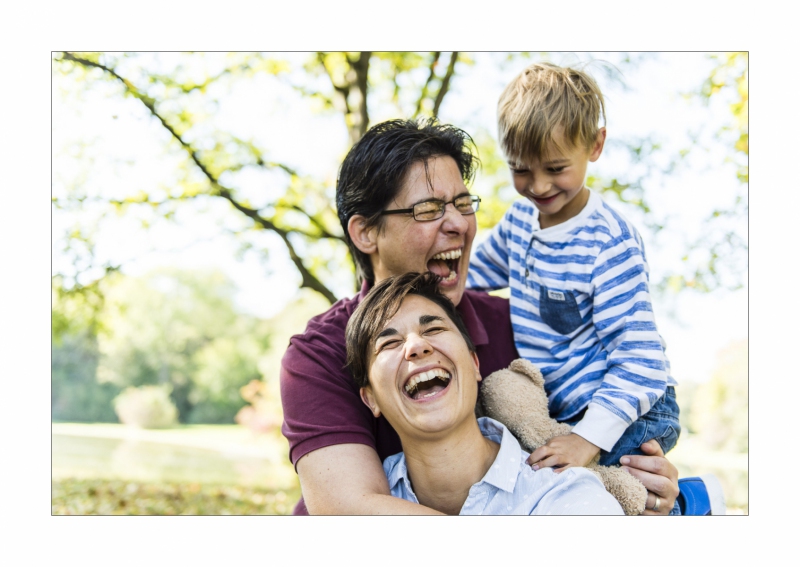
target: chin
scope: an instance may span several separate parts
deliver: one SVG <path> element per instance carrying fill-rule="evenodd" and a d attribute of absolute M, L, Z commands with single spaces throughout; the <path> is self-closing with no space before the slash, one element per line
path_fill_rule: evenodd
<path fill-rule="evenodd" d="M 464 290 L 464 286 L 457 286 L 459 287 L 448 289 L 439 289 L 456 307 L 459 304 L 463 296 Z"/>

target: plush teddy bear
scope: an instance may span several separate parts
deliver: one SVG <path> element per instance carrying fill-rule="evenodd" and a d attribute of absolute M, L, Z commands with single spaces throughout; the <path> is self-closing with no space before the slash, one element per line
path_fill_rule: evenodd
<path fill-rule="evenodd" d="M 544 388 L 544 379 L 540 371 L 536 366 L 524 359 L 517 359 L 506 369 L 496 371 L 484 379 L 477 410 L 479 414 L 493 418 L 507 426 L 527 451 L 532 452 L 555 436 L 566 435 L 570 433 L 572 426 L 560 423 L 549 417 L 548 401 Z M 599 455 L 586 467 L 599 477 L 608 492 L 618 500 L 626 515 L 638 515 L 645 509 L 647 493 L 645 488 L 638 479 L 619 468 L 598 465 Z"/>

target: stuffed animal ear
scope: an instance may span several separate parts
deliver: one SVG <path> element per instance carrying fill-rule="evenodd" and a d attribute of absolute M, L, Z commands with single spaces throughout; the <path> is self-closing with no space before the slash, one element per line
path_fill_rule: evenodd
<path fill-rule="evenodd" d="M 537 386 L 542 387 L 544 386 L 544 379 L 542 374 L 538 367 L 525 359 L 520 358 L 515 360 L 510 364 L 509 369 L 522 374 L 531 379 Z"/>

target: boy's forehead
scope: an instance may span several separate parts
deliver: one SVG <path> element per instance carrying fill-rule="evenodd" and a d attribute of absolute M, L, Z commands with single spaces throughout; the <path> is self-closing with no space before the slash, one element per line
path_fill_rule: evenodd
<path fill-rule="evenodd" d="M 522 153 L 526 150 L 530 153 L 511 156 L 508 161 L 509 165 L 528 166 L 533 165 L 540 162 L 549 164 L 561 161 L 569 161 L 569 154 L 573 153 L 579 148 L 580 144 L 578 140 L 571 141 L 566 139 L 564 126 L 559 125 L 552 129 L 548 135 L 543 137 L 545 142 L 535 147 L 519 148 Z"/>
<path fill-rule="evenodd" d="M 538 154 L 530 154 L 524 156 L 512 157 L 508 160 L 509 165 L 528 166 L 539 164 L 555 165 L 568 162 L 576 158 L 576 154 L 582 149 L 579 144 L 566 142 L 562 139 L 558 140 L 553 140 L 544 147 L 538 149 Z"/>

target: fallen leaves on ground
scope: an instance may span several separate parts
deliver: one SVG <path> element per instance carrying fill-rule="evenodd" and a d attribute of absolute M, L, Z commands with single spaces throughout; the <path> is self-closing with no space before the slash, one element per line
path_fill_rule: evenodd
<path fill-rule="evenodd" d="M 160 483 L 94 479 L 89 480 L 73 479 L 52 480 L 52 515 L 285 515 L 290 514 L 300 495 L 297 488 L 284 491 L 272 491 L 252 487 L 209 485 L 194 483 Z"/>

